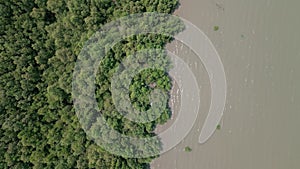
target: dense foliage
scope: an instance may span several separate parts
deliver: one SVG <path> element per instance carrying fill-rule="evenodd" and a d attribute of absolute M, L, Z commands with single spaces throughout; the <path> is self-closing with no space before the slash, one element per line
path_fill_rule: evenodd
<path fill-rule="evenodd" d="M 76 59 L 85 41 L 104 24 L 116 18 L 134 13 L 155 11 L 165 13 L 171 13 L 178 4 L 177 0 L 72 0 L 1 0 L 0 7 L 0 107 L 0 168 L 14 168 L 18 169 L 31 168 L 41 169 L 46 168 L 66 169 L 71 168 L 147 168 L 151 159 L 128 159 L 110 154 L 88 139 L 78 120 L 74 110 L 71 95 L 72 73 Z M 138 49 L 153 46 L 161 48 L 171 39 L 160 35 L 144 35 L 143 42 L 137 40 L 137 37 L 132 37 L 116 46 L 105 58 L 101 64 L 97 83 L 98 87 L 96 91 L 100 109 L 106 116 L 111 125 L 123 133 L 143 136 L 152 134 L 156 124 L 165 122 L 169 117 L 170 112 L 167 107 L 162 117 L 156 121 L 145 124 L 139 124 L 131 122 L 119 116 L 113 116 L 114 109 L 109 88 L 110 81 L 109 70 L 117 66 L 121 58 Z M 170 80 L 166 74 L 159 70 L 145 70 L 135 77 L 130 87 L 130 95 L 133 105 L 140 110 L 148 109 L 150 104 L 146 97 L 153 88 L 160 88 L 168 91 L 171 86 Z"/>

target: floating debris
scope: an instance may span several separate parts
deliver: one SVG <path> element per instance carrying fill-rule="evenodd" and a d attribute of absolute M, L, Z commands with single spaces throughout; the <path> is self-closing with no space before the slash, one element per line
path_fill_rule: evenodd
<path fill-rule="evenodd" d="M 219 26 L 214 26 L 214 31 L 218 31 L 219 30 Z"/>
<path fill-rule="evenodd" d="M 184 150 L 186 151 L 184 152 L 191 152 L 193 150 L 188 146 L 186 146 Z"/>
<path fill-rule="evenodd" d="M 218 130 L 222 129 L 221 128 L 221 125 L 219 123 L 216 128 Z"/>

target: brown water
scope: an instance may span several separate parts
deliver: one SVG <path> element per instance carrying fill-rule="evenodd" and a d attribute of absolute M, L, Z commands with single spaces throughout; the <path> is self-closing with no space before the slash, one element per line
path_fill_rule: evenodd
<path fill-rule="evenodd" d="M 190 21 L 207 34 L 214 44 L 220 55 L 226 71 L 228 88 L 226 108 L 222 122 L 222 130 L 217 130 L 211 139 L 203 145 L 198 143 L 200 131 L 208 111 L 210 100 L 210 86 L 206 71 L 201 63 L 193 53 L 184 47 L 179 51 L 178 55 L 183 55 L 188 63 L 198 63 L 197 67 L 191 65 L 192 70 L 199 77 L 197 80 L 201 87 L 201 102 L 199 116 L 193 129 L 185 139 L 177 146 L 153 162 L 152 168 L 159 169 L 278 169 L 300 169 L 300 135 L 298 130 L 300 125 L 300 90 L 296 88 L 300 86 L 300 28 L 299 11 L 300 1 L 294 0 L 200 0 L 182 0 L 181 5 L 176 14 Z M 190 146 L 193 150 L 189 153 L 183 151 L 185 146 Z M 221 28 L 217 31 L 212 30 L 215 25 Z M 174 44 L 169 46 L 170 50 L 174 48 Z"/>

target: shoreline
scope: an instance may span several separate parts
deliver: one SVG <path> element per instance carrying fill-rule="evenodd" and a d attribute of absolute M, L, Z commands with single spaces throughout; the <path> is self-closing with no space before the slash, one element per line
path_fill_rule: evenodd
<path fill-rule="evenodd" d="M 172 89 L 170 91 L 170 97 L 168 105 L 169 105 L 171 112 L 171 117 L 167 122 L 162 125 L 157 125 L 155 129 L 155 134 L 158 134 L 164 131 L 170 127 L 174 122 L 176 119 L 178 115 L 178 110 L 179 112 L 181 100 L 180 99 L 181 95 L 180 94 L 180 90 L 178 85 L 174 79 L 172 77 Z"/>

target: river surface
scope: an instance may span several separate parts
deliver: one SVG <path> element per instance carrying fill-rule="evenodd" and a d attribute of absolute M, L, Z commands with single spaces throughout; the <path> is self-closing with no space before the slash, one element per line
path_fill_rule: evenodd
<path fill-rule="evenodd" d="M 184 59 L 196 76 L 200 91 L 201 100 L 199 114 L 193 129 L 183 141 L 171 150 L 163 154 L 151 164 L 151 168 L 156 169 L 300 169 L 300 91 L 297 87 L 300 87 L 300 14 L 299 9 L 300 1 L 294 0 L 181 0 L 181 4 L 175 14 L 188 20 L 207 34 L 219 53 L 225 69 L 227 84 L 227 100 L 224 115 L 221 121 L 221 129 L 215 131 L 214 135 L 204 144 L 198 144 L 199 135 L 210 105 L 210 85 L 207 73 L 203 65 L 196 55 L 185 46 L 175 41 L 168 46 L 169 51 L 174 51 Z M 192 152 L 184 152 L 186 146 L 192 147 Z M 214 26 L 218 26 L 219 30 L 214 32 Z"/>

